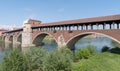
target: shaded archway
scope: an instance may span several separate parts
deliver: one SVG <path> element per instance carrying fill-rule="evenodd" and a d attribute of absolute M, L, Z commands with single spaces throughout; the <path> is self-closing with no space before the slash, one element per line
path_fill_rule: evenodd
<path fill-rule="evenodd" d="M 51 34 L 43 32 L 44 33 L 38 33 L 33 39 L 32 44 L 34 44 L 36 46 L 40 46 L 44 45 L 43 40 L 47 37 L 48 40 L 51 39 L 55 41 L 53 42 L 57 44 L 56 40 Z"/>
<path fill-rule="evenodd" d="M 86 33 L 82 33 L 75 36 L 68 40 L 66 44 L 68 48 L 72 49 L 70 50 L 75 50 L 75 45 L 77 41 L 86 36 L 95 34 L 104 36 L 113 40 L 120 44 L 120 42 L 116 39 L 108 35 L 100 33 L 92 32 L 84 32 Z"/>
<path fill-rule="evenodd" d="M 18 34 L 17 41 L 20 45 L 22 42 L 22 34 L 20 34 L 19 36 Z"/>
<path fill-rule="evenodd" d="M 2 35 L 4 36 L 0 36 L 1 41 L 2 40 L 6 40 L 5 39 L 6 36 Z"/>
<path fill-rule="evenodd" d="M 13 35 L 9 35 L 11 36 L 7 36 L 6 38 L 8 42 L 9 43 L 5 43 L 5 48 L 9 49 L 13 49 Z"/>
<path fill-rule="evenodd" d="M 4 36 L 3 35 L 2 40 L 5 40 L 6 36 Z"/>
<path fill-rule="evenodd" d="M 13 35 L 9 36 L 9 39 L 10 43 L 13 43 L 13 36 L 11 36 Z"/>

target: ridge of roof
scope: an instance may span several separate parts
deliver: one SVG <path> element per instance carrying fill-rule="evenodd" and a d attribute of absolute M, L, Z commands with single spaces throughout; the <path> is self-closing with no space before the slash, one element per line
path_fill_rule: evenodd
<path fill-rule="evenodd" d="M 33 27 L 42 26 L 50 26 L 59 25 L 63 25 L 67 24 L 65 25 L 69 24 L 80 23 L 90 23 L 95 22 L 108 21 L 116 20 L 120 20 L 120 14 L 116 15 L 112 15 L 108 16 L 102 16 L 89 18 L 77 19 L 73 20 L 69 20 L 57 22 L 43 23 L 42 23 L 38 25 L 33 26 Z"/>

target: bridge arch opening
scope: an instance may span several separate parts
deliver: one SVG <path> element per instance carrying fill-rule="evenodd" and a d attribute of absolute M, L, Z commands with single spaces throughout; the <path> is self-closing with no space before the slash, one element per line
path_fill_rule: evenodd
<path fill-rule="evenodd" d="M 3 35 L 2 40 L 5 40 L 6 36 L 4 36 Z"/>
<path fill-rule="evenodd" d="M 11 36 L 13 35 L 9 36 L 9 39 L 10 43 L 13 43 L 13 36 Z"/>
<path fill-rule="evenodd" d="M 6 44 L 7 41 L 8 43 L 9 41 L 9 36 L 5 36 L 5 40 L 4 38 Z"/>
<path fill-rule="evenodd" d="M 12 49 L 13 49 L 13 35 L 11 35 L 6 38 L 8 41 L 8 43 L 5 43 L 5 48 Z"/>
<path fill-rule="evenodd" d="M 86 38 L 84 37 L 92 35 L 98 35 L 96 36 L 91 37 L 96 39 L 99 38 L 99 37 L 101 38 L 105 37 L 103 38 L 107 38 L 111 40 L 111 42 L 117 42 L 115 43 L 120 44 L 120 42 L 116 39 L 108 35 L 100 33 L 92 32 L 87 32 L 85 33 L 79 34 L 73 37 L 69 40 L 68 40 L 66 44 L 68 48 L 74 51 L 76 48 L 75 44 L 80 40 L 83 38 Z M 92 42 L 94 41 L 89 41 Z M 94 42 L 96 42 L 95 40 Z M 100 42 L 99 44 L 101 44 Z M 98 39 L 98 40 L 99 40 L 100 39 Z M 85 43 L 86 43 L 86 42 L 85 41 Z M 79 44 L 80 44 L 80 43 L 79 42 Z M 90 45 L 91 45 L 91 44 L 90 43 Z M 111 45 L 112 45 L 112 44 L 111 43 Z"/>
<path fill-rule="evenodd" d="M 22 42 L 22 34 L 20 34 L 19 36 L 18 34 L 17 40 L 18 44 L 21 44 Z"/>
<path fill-rule="evenodd" d="M 53 49 L 53 50 L 57 48 L 57 42 L 55 38 L 50 34 L 48 33 L 40 33 L 36 35 L 33 39 L 32 45 L 33 44 L 35 46 L 41 46 L 51 50 Z"/>

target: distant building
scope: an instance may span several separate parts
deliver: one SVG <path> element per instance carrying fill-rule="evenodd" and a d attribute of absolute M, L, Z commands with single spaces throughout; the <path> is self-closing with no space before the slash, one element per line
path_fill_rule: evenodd
<path fill-rule="evenodd" d="M 2 33 L 7 31 L 9 30 L 1 29 L 0 30 L 0 35 L 1 37 Z"/>

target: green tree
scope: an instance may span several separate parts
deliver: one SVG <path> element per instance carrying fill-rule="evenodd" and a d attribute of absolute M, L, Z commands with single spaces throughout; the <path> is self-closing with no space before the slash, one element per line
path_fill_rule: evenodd
<path fill-rule="evenodd" d="M 33 70 L 39 71 L 43 71 L 43 63 L 45 59 L 45 57 L 48 53 L 47 50 L 43 49 L 45 48 L 39 47 L 35 47 L 31 48 L 29 52 L 28 51 L 27 55 L 29 59 L 29 62 Z"/>
<path fill-rule="evenodd" d="M 92 46 L 93 45 L 89 45 L 86 47 L 90 52 L 90 54 L 95 54 L 97 52 L 96 47 Z"/>
<path fill-rule="evenodd" d="M 79 59 L 87 59 L 90 55 L 90 51 L 86 48 L 81 48 L 77 50 L 76 54 L 76 58 Z"/>
<path fill-rule="evenodd" d="M 73 59 L 72 57 L 73 57 L 72 53 L 69 49 L 65 48 L 59 48 L 59 49 L 53 52 L 50 52 L 46 57 L 44 63 L 44 71 L 71 71 L 72 67 L 72 63 Z"/>
<path fill-rule="evenodd" d="M 3 57 L 3 62 L 2 60 L 0 71 L 30 71 L 30 68 L 28 64 L 28 61 L 25 55 L 18 49 L 15 49 L 11 51 L 10 52 L 9 54 L 5 53 Z"/>
<path fill-rule="evenodd" d="M 107 46 L 103 46 L 102 51 L 103 52 L 105 52 L 109 50 L 109 47 Z"/>

